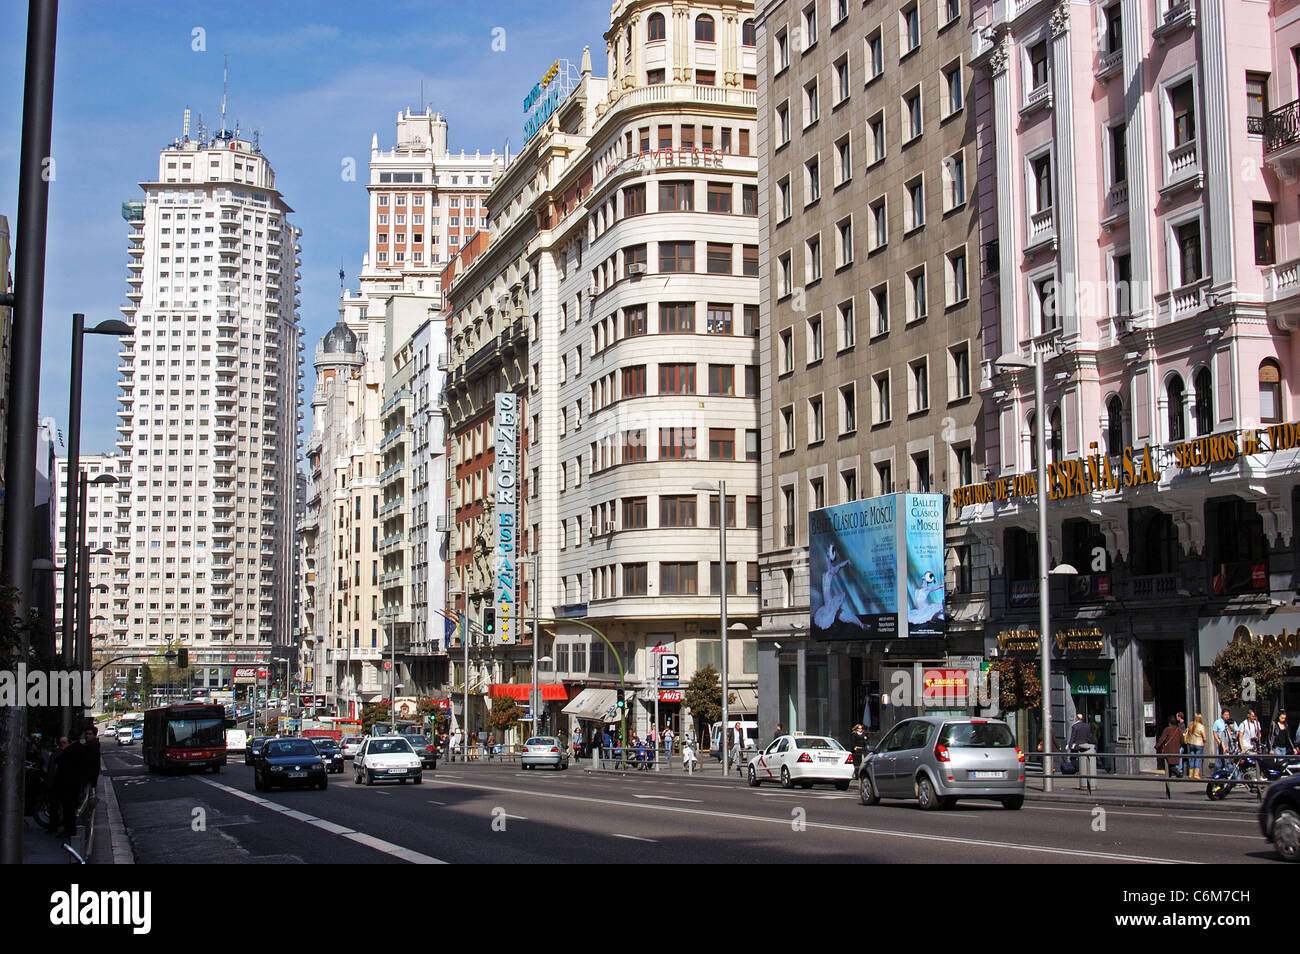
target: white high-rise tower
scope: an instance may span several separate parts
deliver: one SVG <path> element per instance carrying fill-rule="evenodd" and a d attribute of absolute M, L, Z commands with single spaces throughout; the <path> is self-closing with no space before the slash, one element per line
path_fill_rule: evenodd
<path fill-rule="evenodd" d="M 145 200 L 122 205 L 130 226 L 129 303 L 121 308 L 136 332 L 121 354 L 119 447 L 130 459 L 129 548 L 118 548 L 113 627 L 114 648 L 131 651 L 167 645 L 189 647 L 193 665 L 223 670 L 268 658 L 273 648 L 288 647 L 293 637 L 292 614 L 294 485 L 299 413 L 298 231 L 287 222 L 291 210 L 275 187 L 274 171 L 256 143 L 227 130 L 193 139 L 185 135 L 161 151 L 157 180 L 141 183 Z"/>

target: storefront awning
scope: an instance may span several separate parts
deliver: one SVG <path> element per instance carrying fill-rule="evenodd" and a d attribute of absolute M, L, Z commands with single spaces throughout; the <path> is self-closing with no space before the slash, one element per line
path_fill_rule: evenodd
<path fill-rule="evenodd" d="M 617 721 L 617 702 L 616 691 L 612 689 L 587 688 L 583 690 L 562 709 L 563 714 L 590 721 Z"/>
<path fill-rule="evenodd" d="M 728 709 L 730 714 L 757 714 L 757 691 L 753 689 L 741 688 L 729 691 L 735 696 L 735 700 L 728 703 Z"/>
<path fill-rule="evenodd" d="M 489 686 L 488 696 L 494 698 L 498 696 L 508 696 L 527 703 L 532 689 L 532 683 L 528 684 L 493 684 Z M 563 701 L 568 699 L 568 693 L 566 687 L 560 683 L 553 684 L 539 684 L 537 688 L 541 691 L 543 701 Z"/>

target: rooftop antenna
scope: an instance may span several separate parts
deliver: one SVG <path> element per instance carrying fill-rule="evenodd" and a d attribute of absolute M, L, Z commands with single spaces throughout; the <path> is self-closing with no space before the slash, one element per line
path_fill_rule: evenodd
<path fill-rule="evenodd" d="M 184 109 L 183 128 L 182 137 L 184 141 L 188 142 L 190 138 L 190 126 L 191 112 L 188 106 Z"/>
<path fill-rule="evenodd" d="M 221 108 L 221 135 L 224 139 L 226 132 L 227 89 L 228 81 L 228 55 L 223 55 L 223 86 Z"/>
<path fill-rule="evenodd" d="M 343 265 L 343 261 L 341 258 L 340 263 L 339 273 L 341 298 L 345 289 L 345 271 Z"/>
<path fill-rule="evenodd" d="M 425 111 L 424 82 L 423 78 L 420 83 L 420 112 L 422 116 Z"/>

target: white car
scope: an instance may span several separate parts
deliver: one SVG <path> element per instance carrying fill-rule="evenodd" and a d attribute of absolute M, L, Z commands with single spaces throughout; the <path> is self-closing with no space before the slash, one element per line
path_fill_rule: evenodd
<path fill-rule="evenodd" d="M 422 783 L 422 762 L 406 739 L 396 736 L 366 737 L 354 759 L 354 781 L 360 784 L 371 784 L 380 779 L 397 779 L 404 783 L 410 777 L 417 785 Z"/>
<path fill-rule="evenodd" d="M 785 735 L 773 740 L 764 750 L 749 761 L 747 774 L 749 785 L 755 787 L 764 781 L 779 781 L 784 788 L 792 788 L 796 784 L 804 788 L 820 783 L 832 783 L 840 792 L 848 789 L 854 774 L 853 755 L 834 738 L 818 736 L 797 736 Z"/>
<path fill-rule="evenodd" d="M 117 740 L 119 745 L 129 745 L 133 743 L 133 730 L 131 725 L 126 725 L 118 728 L 117 733 Z"/>
<path fill-rule="evenodd" d="M 355 736 L 348 736 L 342 739 L 341 745 L 345 759 L 353 759 L 360 749 L 363 741 L 363 737 Z"/>

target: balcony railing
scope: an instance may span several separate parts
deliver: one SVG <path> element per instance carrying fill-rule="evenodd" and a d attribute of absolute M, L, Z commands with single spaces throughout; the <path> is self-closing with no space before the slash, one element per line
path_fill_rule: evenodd
<path fill-rule="evenodd" d="M 1199 157 L 1196 139 L 1192 139 L 1185 143 L 1177 146 L 1167 152 L 1170 165 L 1170 182 L 1176 182 L 1194 175 L 1199 171 Z"/>
<path fill-rule="evenodd" d="M 1300 141 L 1300 100 L 1296 100 L 1271 111 L 1263 118 L 1262 129 L 1265 153 L 1272 152 Z"/>
<path fill-rule="evenodd" d="M 1032 246 L 1049 239 L 1055 234 L 1053 208 L 1048 208 L 1038 212 L 1031 213 L 1030 220 L 1030 231 L 1028 244 Z"/>

